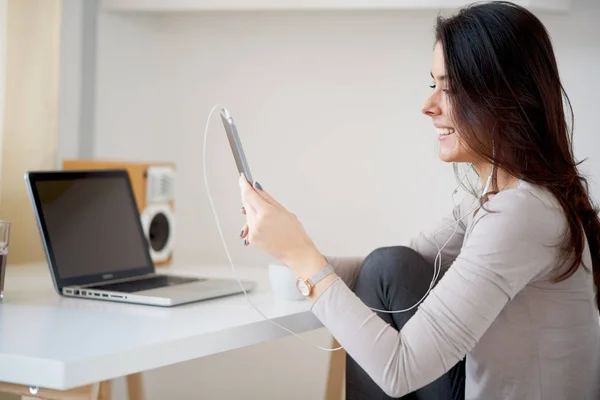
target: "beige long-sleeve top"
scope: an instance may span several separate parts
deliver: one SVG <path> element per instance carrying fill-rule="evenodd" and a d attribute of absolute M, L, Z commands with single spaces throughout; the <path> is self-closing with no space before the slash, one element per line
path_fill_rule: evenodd
<path fill-rule="evenodd" d="M 363 258 L 328 258 L 339 276 L 314 302 L 312 311 L 370 376 L 389 396 L 400 397 L 433 381 L 466 356 L 466 399 L 600 400 L 600 326 L 591 272 L 582 267 L 570 278 L 557 284 L 551 281 L 556 272 L 560 244 L 567 225 L 563 212 L 553 196 L 542 188 L 521 181 L 516 188 L 500 192 L 489 200 L 484 208 L 460 221 L 455 233 L 442 253 L 442 263 L 447 272 L 418 308 L 415 314 L 399 332 L 376 315 L 351 291 Z M 454 223 L 472 209 L 473 199 L 466 199 L 452 213 L 429 231 L 416 237 L 409 245 L 433 264 L 439 249 L 454 231 L 455 225 L 434 237 L 435 232 Z M 590 253 L 586 242 L 583 263 L 591 269 Z"/>

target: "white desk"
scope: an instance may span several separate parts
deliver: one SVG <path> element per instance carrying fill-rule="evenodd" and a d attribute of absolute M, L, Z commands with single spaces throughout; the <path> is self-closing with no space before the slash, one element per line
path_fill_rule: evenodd
<path fill-rule="evenodd" d="M 229 297 L 167 308 L 61 297 L 54 291 L 48 269 L 45 265 L 13 266 L 7 271 L 4 302 L 0 304 L 0 382 L 5 382 L 61 390 L 65 390 L 242 347 L 273 340 L 290 334 L 262 318 L 248 303 L 243 294 Z M 273 296 L 269 289 L 267 268 L 236 267 L 238 277 L 256 280 L 259 287 L 248 296 L 261 311 L 276 322 L 298 333 L 323 327 L 310 311 L 310 304 L 307 300 L 285 301 Z M 185 268 L 181 267 L 159 268 L 163 272 L 214 277 L 233 277 L 232 268 L 225 266 L 220 268 L 212 267 Z"/>

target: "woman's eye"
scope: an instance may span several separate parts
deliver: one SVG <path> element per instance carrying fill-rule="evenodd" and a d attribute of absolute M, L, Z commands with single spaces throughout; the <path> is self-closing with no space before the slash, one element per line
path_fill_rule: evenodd
<path fill-rule="evenodd" d="M 437 85 L 435 83 L 428 86 L 431 88 L 432 89 L 436 89 Z M 444 92 L 449 94 L 450 90 L 446 88 L 445 88 L 441 90 Z"/>

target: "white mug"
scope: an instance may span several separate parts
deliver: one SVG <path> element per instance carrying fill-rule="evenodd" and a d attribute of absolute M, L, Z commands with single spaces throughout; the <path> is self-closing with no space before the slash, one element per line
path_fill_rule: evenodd
<path fill-rule="evenodd" d="M 290 268 L 282 264 L 272 263 L 268 265 L 269 271 L 269 278 L 272 290 L 277 297 L 288 300 L 302 300 L 307 299 L 301 294 L 300 294 L 296 286 L 296 277 L 293 273 Z"/>

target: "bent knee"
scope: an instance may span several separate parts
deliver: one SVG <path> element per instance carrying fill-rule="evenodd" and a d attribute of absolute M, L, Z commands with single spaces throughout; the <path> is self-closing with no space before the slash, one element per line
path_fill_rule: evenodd
<path fill-rule="evenodd" d="M 361 274 L 367 274 L 373 277 L 381 277 L 392 278 L 400 276 L 405 278 L 407 274 L 419 271 L 422 267 L 428 264 L 421 255 L 413 249 L 405 246 L 389 246 L 375 249 L 366 257 L 361 268 Z"/>

